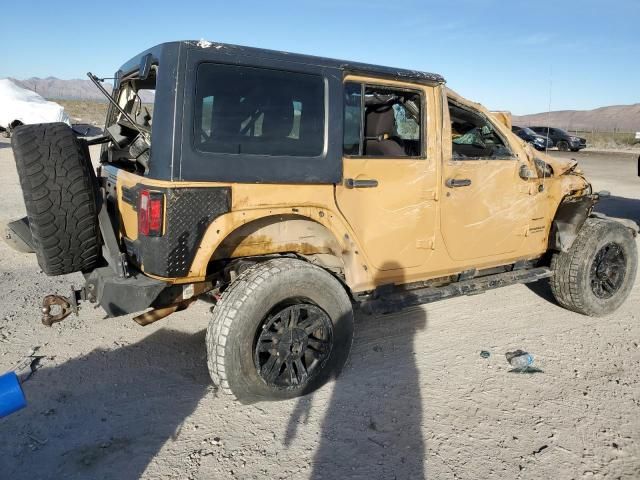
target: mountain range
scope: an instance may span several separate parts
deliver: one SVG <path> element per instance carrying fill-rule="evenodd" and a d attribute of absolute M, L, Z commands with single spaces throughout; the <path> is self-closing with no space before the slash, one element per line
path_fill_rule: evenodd
<path fill-rule="evenodd" d="M 569 130 L 607 132 L 640 132 L 640 103 L 629 105 L 621 105 L 601 107 L 591 110 L 570 110 L 546 112 L 520 116 L 512 116 L 513 125 L 524 126 L 549 126 Z"/>

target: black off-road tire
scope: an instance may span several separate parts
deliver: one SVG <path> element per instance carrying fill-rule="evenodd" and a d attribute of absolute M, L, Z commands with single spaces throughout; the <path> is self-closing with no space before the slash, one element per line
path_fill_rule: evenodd
<path fill-rule="evenodd" d="M 609 314 L 618 309 L 627 298 L 633 286 L 636 276 L 638 257 L 635 239 L 630 229 L 619 223 L 612 220 L 589 218 L 585 222 L 578 235 L 568 252 L 560 252 L 553 255 L 551 265 L 554 275 L 550 281 L 551 290 L 558 303 L 565 308 L 585 315 L 597 317 Z M 622 275 L 614 277 L 616 281 L 611 283 L 619 286 L 607 298 L 597 294 L 599 278 L 597 273 L 598 255 L 612 248 L 620 251 L 620 264 L 624 266 L 624 272 L 619 268 L 615 271 Z"/>
<path fill-rule="evenodd" d="M 91 164 L 87 144 L 74 135 L 70 127 L 63 123 L 22 125 L 12 132 L 12 145 L 30 226 L 34 247 L 40 267 L 48 275 L 60 275 L 89 270 L 96 266 L 100 255 L 97 213 L 95 172 Z"/>
<path fill-rule="evenodd" d="M 214 383 L 222 393 L 233 396 L 242 403 L 293 398 L 312 392 L 334 377 L 338 375 L 348 358 L 353 338 L 353 310 L 351 301 L 342 284 L 327 271 L 301 260 L 290 258 L 277 258 L 256 264 L 243 272 L 223 294 L 213 311 L 213 316 L 208 327 L 206 338 L 209 372 Z M 295 386 L 279 387 L 269 384 L 261 375 L 256 363 L 256 352 L 258 339 L 268 322 L 284 307 L 299 304 L 321 309 L 329 320 L 332 331 L 328 356 L 305 382 Z"/>

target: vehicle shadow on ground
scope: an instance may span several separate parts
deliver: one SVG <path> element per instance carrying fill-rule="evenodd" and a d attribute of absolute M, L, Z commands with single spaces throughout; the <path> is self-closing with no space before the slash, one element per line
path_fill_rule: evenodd
<path fill-rule="evenodd" d="M 9 148 L 11 148 L 11 144 L 7 141 L 8 142 L 0 142 L 0 149 Z"/>
<path fill-rule="evenodd" d="M 608 216 L 616 218 L 623 218 L 632 220 L 640 224 L 640 199 L 612 196 L 607 198 L 602 198 L 596 205 L 594 209 L 597 212 L 603 213 Z"/>
<path fill-rule="evenodd" d="M 176 439 L 182 422 L 193 412 L 201 399 L 209 391 L 210 381 L 205 365 L 204 331 L 194 335 L 166 329 L 155 332 L 138 343 L 108 350 L 98 349 L 54 367 L 40 369 L 24 386 L 28 402 L 27 408 L 0 421 L 0 451 L 2 478 L 20 479 L 51 478 L 66 479 L 109 478 L 138 479 L 164 444 L 171 439 Z"/>
<path fill-rule="evenodd" d="M 543 299 L 549 302 L 559 306 L 551 290 L 549 279 L 544 279 L 531 283 L 527 283 L 524 285 L 537 295 Z"/>
<path fill-rule="evenodd" d="M 418 307 L 405 311 L 400 319 L 384 315 L 372 317 L 361 314 L 356 315 L 356 334 L 350 360 L 342 375 L 335 381 L 329 404 L 322 422 L 319 441 L 313 461 L 310 479 L 426 479 L 425 464 L 426 445 L 423 439 L 421 388 L 416 356 L 422 354 L 414 349 L 415 333 L 426 328 L 426 312 Z M 284 441 L 285 446 L 294 445 L 297 429 L 305 429 L 313 401 L 310 397 L 302 397 L 298 402 L 289 421 Z"/>

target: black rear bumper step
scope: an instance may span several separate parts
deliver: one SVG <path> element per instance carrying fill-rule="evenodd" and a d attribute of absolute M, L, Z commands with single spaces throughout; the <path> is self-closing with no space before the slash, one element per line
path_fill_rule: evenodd
<path fill-rule="evenodd" d="M 517 270 L 465 280 L 438 287 L 427 287 L 404 291 L 395 290 L 387 295 L 367 299 L 361 302 L 360 307 L 366 314 L 383 314 L 396 312 L 405 308 L 463 295 L 471 295 L 498 288 L 515 284 L 534 282 L 552 276 L 554 272 L 545 266 L 536 268 Z"/>
<path fill-rule="evenodd" d="M 31 233 L 29 221 L 27 217 L 23 217 L 23 218 L 7 223 L 5 229 L 5 242 L 15 250 L 24 253 L 34 253 L 33 241 Z"/>

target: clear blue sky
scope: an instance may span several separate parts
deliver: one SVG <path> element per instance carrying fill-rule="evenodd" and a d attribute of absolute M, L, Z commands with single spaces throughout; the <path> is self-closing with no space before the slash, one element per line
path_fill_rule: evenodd
<path fill-rule="evenodd" d="M 546 111 L 549 103 L 549 78 L 553 76 L 552 109 L 588 109 L 606 105 L 640 103 L 640 0 L 509 0 L 459 0 L 455 1 L 375 0 L 356 2 L 347 0 L 183 1 L 45 1 L 3 1 L 0 16 L 0 77 L 56 76 L 62 78 L 83 78 L 87 70 L 108 77 L 127 59 L 152 45 L 170 40 L 201 39 L 298 52 L 436 72 L 442 74 L 454 90 L 493 109 L 506 109 L 518 114 Z"/>

